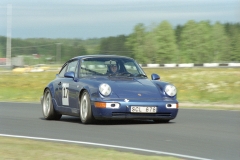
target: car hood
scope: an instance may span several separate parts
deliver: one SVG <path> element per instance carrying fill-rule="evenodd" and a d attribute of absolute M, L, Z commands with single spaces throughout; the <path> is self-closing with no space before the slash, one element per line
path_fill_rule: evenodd
<path fill-rule="evenodd" d="M 115 80 L 109 79 L 105 81 L 104 82 L 104 83 L 108 83 L 111 87 L 113 94 L 115 94 L 120 98 L 160 98 L 161 96 L 160 90 L 159 89 L 151 80 L 147 79 L 136 79 L 132 78 L 134 79 L 122 80 L 118 79 Z"/>

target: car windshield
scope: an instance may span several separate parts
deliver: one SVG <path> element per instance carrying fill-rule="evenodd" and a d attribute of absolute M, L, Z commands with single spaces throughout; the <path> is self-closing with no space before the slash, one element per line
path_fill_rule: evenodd
<path fill-rule="evenodd" d="M 141 68 L 133 59 L 121 57 L 105 57 L 101 58 L 88 58 L 82 59 L 80 63 L 79 74 L 80 77 L 90 76 L 94 75 L 94 76 L 98 75 L 99 76 L 121 76 L 134 77 L 132 76 L 139 77 L 147 77 L 143 70 Z"/>

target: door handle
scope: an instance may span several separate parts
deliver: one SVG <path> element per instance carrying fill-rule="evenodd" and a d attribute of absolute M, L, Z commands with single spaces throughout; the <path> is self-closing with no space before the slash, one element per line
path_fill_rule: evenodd
<path fill-rule="evenodd" d="M 59 82 L 58 85 L 61 85 L 63 83 Z"/>

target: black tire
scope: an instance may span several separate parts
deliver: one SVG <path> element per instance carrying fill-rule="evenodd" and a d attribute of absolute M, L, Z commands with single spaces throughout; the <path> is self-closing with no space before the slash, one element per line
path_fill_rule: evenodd
<path fill-rule="evenodd" d="M 58 120 L 63 116 L 60 114 L 56 113 L 56 111 L 55 111 L 52 103 L 52 99 L 51 92 L 50 93 L 49 89 L 46 89 L 44 93 L 42 107 L 43 115 L 45 119 L 50 120 Z"/>
<path fill-rule="evenodd" d="M 90 99 L 89 95 L 87 91 L 84 91 L 82 95 L 81 94 L 80 104 L 79 102 L 80 106 L 80 118 L 82 123 L 84 124 L 88 124 L 92 123 L 94 119 L 92 115 L 92 112 Z"/>
<path fill-rule="evenodd" d="M 156 123 L 169 123 L 170 120 L 152 120 Z"/>

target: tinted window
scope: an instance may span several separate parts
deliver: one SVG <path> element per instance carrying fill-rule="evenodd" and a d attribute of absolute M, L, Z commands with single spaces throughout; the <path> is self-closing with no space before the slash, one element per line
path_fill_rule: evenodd
<path fill-rule="evenodd" d="M 64 77 L 64 74 L 67 72 L 71 71 L 75 73 L 77 68 L 78 61 L 77 60 L 73 60 L 75 61 L 72 61 L 67 64 L 65 64 L 65 65 L 62 69 L 59 74 L 59 77 Z"/>
<path fill-rule="evenodd" d="M 75 73 L 76 71 L 77 66 L 76 68 L 78 61 L 76 60 L 71 62 L 68 64 L 67 72 L 70 72 L 71 71 Z"/>
<path fill-rule="evenodd" d="M 79 72 L 79 75 L 80 77 L 84 76 L 95 75 L 103 76 L 111 74 L 111 66 L 117 67 L 116 68 L 117 70 L 118 71 L 113 74 L 124 75 L 128 75 L 132 74 L 132 76 L 140 74 L 145 74 L 142 70 L 136 63 L 134 60 L 128 58 L 118 57 L 112 57 L 108 56 L 110 57 L 89 58 L 83 59 L 81 60 L 81 64 Z M 130 73 L 128 74 L 120 74 L 122 73 Z"/>

